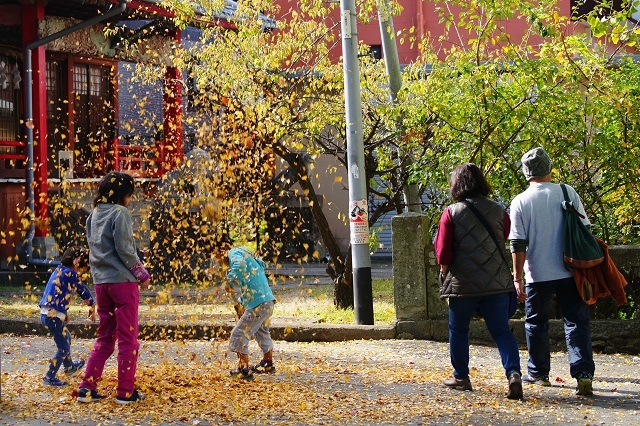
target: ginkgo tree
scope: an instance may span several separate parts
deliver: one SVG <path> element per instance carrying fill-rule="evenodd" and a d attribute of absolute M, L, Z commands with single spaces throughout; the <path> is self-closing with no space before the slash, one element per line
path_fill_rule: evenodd
<path fill-rule="evenodd" d="M 316 227 L 331 260 L 328 271 L 335 283 L 335 305 L 344 308 L 353 306 L 353 298 L 350 250 L 344 252 L 338 244 L 322 208 L 322 200 L 316 188 L 317 175 L 333 171 L 314 169 L 313 158 L 322 155 L 333 156 L 336 165 L 347 166 L 342 64 L 330 61 L 329 51 L 338 44 L 339 16 L 335 2 L 299 1 L 295 9 L 283 14 L 270 2 L 241 2 L 234 18 L 235 30 L 201 25 L 202 37 L 192 48 L 176 49 L 173 63 L 185 71 L 196 89 L 189 93 L 191 103 L 199 112 L 186 118 L 198 124 L 198 145 L 211 155 L 209 185 L 215 189 L 221 210 L 218 218 L 221 227 L 232 233 L 246 236 L 248 225 L 253 224 L 253 232 L 266 253 L 277 253 L 283 232 L 300 233 L 301 223 L 291 223 L 281 196 L 296 182 L 301 188 L 300 195 L 307 199 Z M 361 57 L 366 172 L 371 184 L 370 192 L 382 200 L 370 215 L 370 225 L 388 211 L 402 212 L 402 188 L 410 177 L 398 155 L 395 119 L 385 107 L 388 102 L 383 64 L 367 56 L 364 47 Z M 177 24 L 192 25 L 195 19 L 191 1 L 166 0 L 161 4 L 177 13 Z M 224 2 L 207 2 L 198 10 L 200 22 L 207 21 L 207 14 L 219 10 Z M 268 16 L 283 16 L 275 30 L 266 30 L 257 10 Z M 274 234 L 255 235 L 264 220 L 275 220 Z M 359 4 L 362 21 L 375 14 L 374 2 Z M 275 163 L 282 160 L 292 173 L 275 176 Z M 319 260 L 317 251 L 311 251 L 299 261 Z M 209 228 L 210 224 L 203 224 L 208 232 L 218 232 Z M 383 178 L 374 180 L 376 173 Z"/>
<path fill-rule="evenodd" d="M 405 71 L 405 83 L 395 104 L 389 103 L 383 64 L 361 54 L 361 78 L 366 166 L 371 185 L 368 191 L 384 200 L 370 216 L 371 225 L 386 211 L 402 212 L 402 188 L 407 181 L 422 181 L 421 189 L 435 199 L 434 216 L 444 202 L 448 173 L 454 165 L 467 161 L 479 163 L 493 185 L 497 197 L 507 202 L 527 185 L 517 167 L 521 154 L 533 146 L 544 145 L 555 160 L 557 177 L 578 188 L 601 236 L 610 241 L 632 241 L 638 209 L 632 194 L 637 193 L 637 158 L 638 120 L 637 65 L 620 54 L 633 47 L 639 31 L 625 23 L 633 8 L 596 10 L 581 18 L 593 25 L 595 40 L 575 30 L 575 23 L 559 13 L 556 2 L 506 0 L 502 2 L 453 0 L 440 3 L 440 18 L 452 47 L 436 53 L 434 40 L 417 40 L 410 28 L 406 36 L 413 42 L 423 42 L 423 55 Z M 242 235 L 251 223 L 256 230 L 267 215 L 289 220 L 273 211 L 283 187 L 298 183 L 311 208 L 316 225 L 333 263 L 328 271 L 335 282 L 335 305 L 348 308 L 353 302 L 349 252 L 342 253 L 323 213 L 314 177 L 331 170 L 315 170 L 309 159 L 319 155 L 331 155 L 346 168 L 344 106 L 341 64 L 329 61 L 329 51 L 336 45 L 339 22 L 330 18 L 337 4 L 301 0 L 295 9 L 283 14 L 270 2 L 241 2 L 235 17 L 236 30 L 202 26 L 202 38 L 194 47 L 175 51 L 174 63 L 187 72 L 198 90 L 189 94 L 200 113 L 187 118 L 199 122 L 198 144 L 211 155 L 211 183 L 223 201 L 220 216 L 226 227 L 236 227 Z M 193 22 L 193 10 L 189 1 L 166 0 L 163 5 L 176 11 L 183 26 Z M 516 39 L 504 29 L 504 21 L 518 19 L 529 24 L 522 38 Z M 280 158 L 292 171 L 283 182 L 274 181 L 274 164 Z M 276 30 L 266 31 L 257 12 L 282 17 Z M 375 14 L 375 3 L 359 3 L 360 20 Z M 298 224 L 282 223 L 278 232 L 299 232 Z M 261 234 L 264 245 L 280 243 L 275 235 Z M 222 2 L 208 2 L 200 14 L 222 7 Z M 398 157 L 399 153 L 410 153 L 411 162 Z M 404 172 L 410 162 L 412 174 Z M 310 252 L 305 261 L 318 255 Z"/>
<path fill-rule="evenodd" d="M 487 175 L 497 197 L 506 204 L 527 185 L 519 167 L 519 159 L 524 152 L 535 146 L 544 146 L 554 161 L 554 179 L 572 184 L 581 195 L 598 236 L 612 243 L 637 242 L 639 173 L 638 141 L 640 137 L 640 94 L 638 87 L 640 68 L 634 55 L 640 29 L 629 19 L 636 10 L 637 2 L 623 2 L 622 7 L 614 10 L 607 1 L 585 15 L 572 18 L 561 14 L 556 1 L 452 1 L 440 3 L 440 20 L 452 47 L 443 52 L 435 52 L 430 45 L 424 45 L 424 55 L 406 72 L 409 77 L 401 94 L 405 117 L 405 125 L 415 137 L 406 140 L 408 146 L 428 146 L 427 159 L 434 167 L 416 167 L 413 172 L 435 190 L 447 191 L 447 173 L 457 164 L 468 161 L 477 163 Z M 521 39 L 505 30 L 505 20 L 518 20 L 527 24 Z M 584 26 L 575 20 L 591 24 L 591 36 L 580 29 Z"/>

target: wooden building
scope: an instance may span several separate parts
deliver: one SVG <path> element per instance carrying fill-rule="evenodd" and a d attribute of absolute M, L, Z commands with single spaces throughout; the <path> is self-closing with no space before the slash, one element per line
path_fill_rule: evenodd
<path fill-rule="evenodd" d="M 173 13 L 161 7 L 158 0 L 0 0 L 0 269 L 12 268 L 25 261 L 34 264 L 52 258 L 58 245 L 51 237 L 57 198 L 63 190 L 70 193 L 79 188 L 94 187 L 104 174 L 112 170 L 126 171 L 146 183 L 142 187 L 152 194 L 154 181 L 183 161 L 183 89 L 181 72 L 172 64 L 171 51 L 181 44 L 181 31 L 174 23 Z M 120 137 L 119 92 L 129 90 L 118 78 L 118 65 L 121 61 L 154 63 L 164 69 L 163 87 L 157 89 L 161 91 L 163 119 L 156 138 L 143 144 L 131 144 L 131 138 Z M 225 7 L 214 20 L 197 20 L 193 25 L 214 25 L 231 29 L 237 3 L 227 0 Z M 132 39 L 138 47 L 134 52 L 126 47 Z"/>

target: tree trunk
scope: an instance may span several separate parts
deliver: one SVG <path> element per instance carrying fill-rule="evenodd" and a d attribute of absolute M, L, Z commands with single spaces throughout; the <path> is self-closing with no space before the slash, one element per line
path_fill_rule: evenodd
<path fill-rule="evenodd" d="M 334 282 L 334 302 L 336 307 L 341 309 L 354 308 L 353 283 L 350 248 L 346 260 L 341 252 L 322 209 L 317 195 L 308 175 L 308 169 L 301 154 L 284 151 L 281 147 L 274 146 L 276 153 L 288 163 L 293 169 L 300 185 L 310 203 L 312 214 L 317 225 L 323 241 L 331 259 L 329 265 L 326 270 L 328 274 Z"/>
<path fill-rule="evenodd" d="M 351 250 L 351 244 L 349 247 L 342 274 L 334 279 L 334 305 L 340 309 L 354 309 L 354 302 L 353 279 L 352 271 Z"/>

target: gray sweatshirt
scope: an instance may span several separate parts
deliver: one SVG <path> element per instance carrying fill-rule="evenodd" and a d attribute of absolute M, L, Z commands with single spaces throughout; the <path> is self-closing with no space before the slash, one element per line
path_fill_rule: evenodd
<path fill-rule="evenodd" d="M 89 260 L 94 284 L 109 283 L 137 282 L 137 278 L 128 270 L 139 261 L 133 236 L 132 221 L 131 215 L 126 207 L 116 204 L 98 204 L 87 219 L 87 238 L 90 250 Z"/>

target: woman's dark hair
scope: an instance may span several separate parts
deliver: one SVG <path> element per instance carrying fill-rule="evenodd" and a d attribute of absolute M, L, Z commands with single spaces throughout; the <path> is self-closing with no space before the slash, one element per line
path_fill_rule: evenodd
<path fill-rule="evenodd" d="M 464 163 L 454 168 L 450 178 L 450 195 L 453 200 L 458 201 L 479 196 L 486 196 L 491 192 L 491 188 L 479 167 L 472 163 Z"/>
<path fill-rule="evenodd" d="M 78 268 L 79 267 L 83 268 L 89 266 L 89 254 L 87 249 L 79 246 L 71 246 L 65 250 L 61 259 L 61 265 L 68 267 L 74 267 L 73 263 L 76 258 L 79 258 Z"/>
<path fill-rule="evenodd" d="M 94 207 L 98 204 L 122 204 L 124 198 L 133 194 L 134 192 L 135 186 L 133 177 L 125 173 L 112 171 L 103 177 L 99 184 L 97 196 L 93 200 Z"/>

